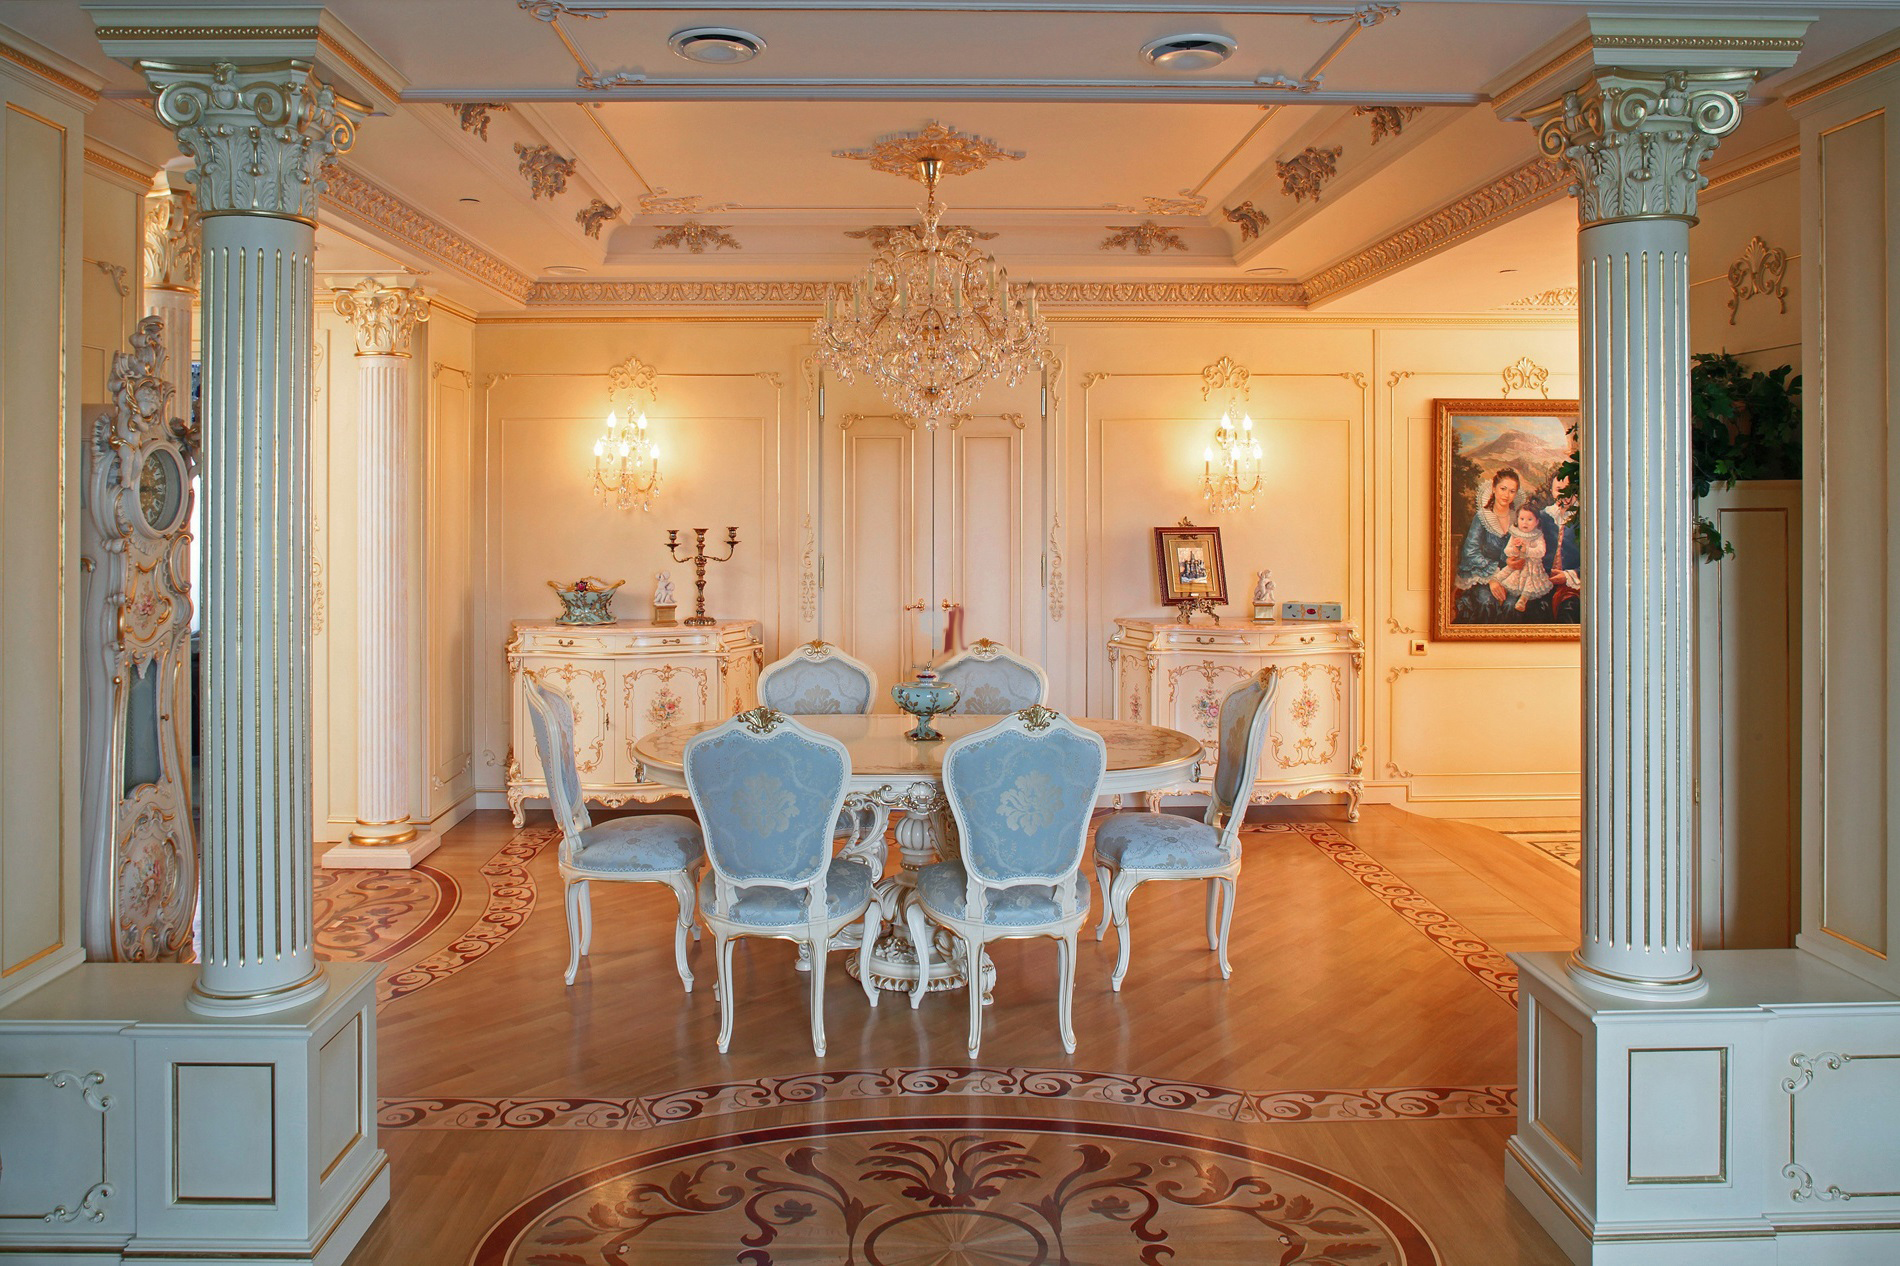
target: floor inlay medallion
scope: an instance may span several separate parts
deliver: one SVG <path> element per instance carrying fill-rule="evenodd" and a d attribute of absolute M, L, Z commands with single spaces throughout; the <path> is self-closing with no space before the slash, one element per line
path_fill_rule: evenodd
<path fill-rule="evenodd" d="M 1503 834 L 1544 854 L 1573 869 L 1580 869 L 1581 855 L 1581 843 L 1580 830 L 1563 831 L 1508 831 Z"/>
<path fill-rule="evenodd" d="M 1062 1069 L 945 1067 L 826 1071 L 710 1085 L 633 1098 L 566 1096 L 428 1097 L 383 1098 L 378 1105 L 380 1129 L 577 1130 L 630 1130 L 763 1109 L 898 1098 L 993 1098 L 1094 1103 L 1153 1109 L 1242 1123 L 1356 1122 L 1515 1116 L 1516 1087 L 1501 1085 L 1252 1091 L 1141 1076 Z"/>
<path fill-rule="evenodd" d="M 567 1178 L 522 1201 L 491 1229 L 471 1258 L 471 1266 L 600 1266 L 623 1262 L 853 1263 L 857 1266 L 1095 1266 L 1108 1263 L 1257 1262 L 1288 1266 L 1436 1266 L 1440 1259 L 1423 1231 L 1391 1201 L 1334 1171 L 1242 1143 L 1138 1126 L 991 1117 L 912 1117 L 774 1127 L 645 1150 Z"/>
<path fill-rule="evenodd" d="M 383 1003 L 413 994 L 472 965 L 511 937 L 534 911 L 537 890 L 527 867 L 544 848 L 559 839 L 559 831 L 550 825 L 516 832 L 479 870 L 489 888 L 485 908 L 473 926 L 445 947 L 379 981 L 378 1002 Z"/>
<path fill-rule="evenodd" d="M 1295 833 L 1304 837 L 1432 943 L 1471 973 L 1481 984 L 1515 1007 L 1518 1002 L 1518 971 L 1508 958 L 1470 931 L 1424 895 L 1379 863 L 1334 829 L 1321 823 L 1294 822 L 1248 825 L 1245 833 Z"/>
<path fill-rule="evenodd" d="M 454 911 L 459 899 L 459 887 L 451 876 L 431 867 L 421 865 L 412 870 L 316 870 L 313 891 L 316 956 L 328 961 L 388 961 L 428 936 Z"/>

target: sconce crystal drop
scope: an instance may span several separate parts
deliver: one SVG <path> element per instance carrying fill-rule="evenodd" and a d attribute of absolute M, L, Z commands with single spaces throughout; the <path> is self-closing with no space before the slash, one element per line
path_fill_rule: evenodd
<path fill-rule="evenodd" d="M 639 509 L 649 511 L 661 482 L 659 447 L 648 435 L 648 421 L 643 410 L 633 421 L 622 421 L 616 412 L 609 411 L 603 436 L 594 443 L 593 489 L 610 505 L 622 510 Z"/>
<path fill-rule="evenodd" d="M 1236 427 L 1230 412 L 1224 413 L 1211 445 L 1204 452 L 1203 494 L 1210 509 L 1220 513 L 1235 509 L 1244 501 L 1248 509 L 1252 509 L 1261 484 L 1262 445 L 1255 436 L 1251 416 L 1244 413 L 1240 424 Z"/>

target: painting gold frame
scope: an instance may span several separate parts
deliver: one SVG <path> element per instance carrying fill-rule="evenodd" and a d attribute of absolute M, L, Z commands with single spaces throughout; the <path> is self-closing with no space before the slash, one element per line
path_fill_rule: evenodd
<path fill-rule="evenodd" d="M 1579 404 L 1574 400 L 1524 399 L 1436 399 L 1434 403 L 1433 486 L 1432 631 L 1433 640 L 1548 641 L 1580 639 L 1581 590 L 1564 582 L 1566 572 L 1585 583 L 1574 514 L 1568 522 L 1546 512 L 1556 499 L 1550 486 L 1552 470 L 1571 445 L 1566 433 L 1578 422 Z M 1523 619 L 1507 608 L 1495 622 L 1470 618 L 1471 601 L 1462 602 L 1458 582 L 1460 559 L 1479 513 L 1475 493 L 1500 469 L 1508 467 L 1519 474 L 1515 505 L 1535 505 L 1544 541 L 1544 563 L 1554 583 L 1550 593 L 1540 596 L 1547 612 L 1574 613 L 1574 618 L 1538 618 L 1533 607 Z"/>
<path fill-rule="evenodd" d="M 1215 605 L 1227 605 L 1228 596 L 1219 527 L 1189 525 L 1154 528 L 1157 573 L 1164 605 L 1174 606 L 1197 600 Z"/>

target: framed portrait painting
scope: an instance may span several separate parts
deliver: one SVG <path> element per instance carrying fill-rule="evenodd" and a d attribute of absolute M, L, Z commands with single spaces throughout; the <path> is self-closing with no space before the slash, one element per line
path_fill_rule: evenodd
<path fill-rule="evenodd" d="M 1559 470 L 1575 454 L 1576 401 L 1441 399 L 1435 401 L 1434 489 L 1433 638 L 1440 640 L 1574 640 L 1580 637 L 1582 554 L 1574 495 Z"/>
<path fill-rule="evenodd" d="M 1228 601 L 1219 527 L 1176 526 L 1155 528 L 1156 559 L 1164 605 L 1178 605 L 1197 598 L 1222 606 Z"/>

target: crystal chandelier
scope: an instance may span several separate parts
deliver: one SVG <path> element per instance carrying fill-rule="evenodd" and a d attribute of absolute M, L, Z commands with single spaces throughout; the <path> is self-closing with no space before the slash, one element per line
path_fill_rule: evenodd
<path fill-rule="evenodd" d="M 1245 412 L 1237 427 L 1233 421 L 1231 409 L 1224 413 L 1211 445 L 1204 451 L 1203 493 L 1210 509 L 1218 513 L 1238 508 L 1244 499 L 1248 509 L 1252 509 L 1261 484 L 1262 446 L 1253 433 L 1253 420 Z"/>
<path fill-rule="evenodd" d="M 614 410 L 607 415 L 604 435 L 594 443 L 593 487 L 603 500 L 621 510 L 637 507 L 644 511 L 649 510 L 661 483 L 659 447 L 649 438 L 647 417 L 642 410 L 633 421 L 623 422 Z"/>
<path fill-rule="evenodd" d="M 852 288 L 847 311 L 832 294 L 814 333 L 823 363 L 848 383 L 861 373 L 875 383 L 896 411 L 917 418 L 927 429 L 957 413 L 970 413 L 986 384 L 999 378 L 1012 387 L 1041 362 L 1049 331 L 1037 311 L 1034 285 L 1011 286 L 1005 270 L 977 246 L 973 230 L 965 226 L 939 227 L 944 208 L 935 195 L 943 164 L 937 156 L 919 159 L 918 176 L 927 188 L 921 227 L 899 226 L 876 244 L 876 257 Z"/>

